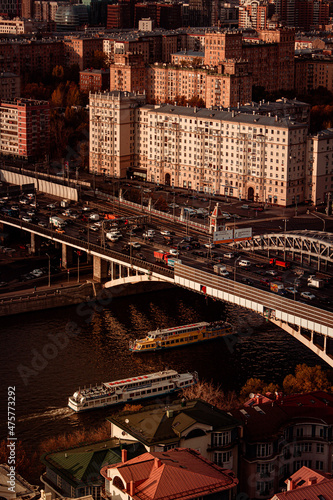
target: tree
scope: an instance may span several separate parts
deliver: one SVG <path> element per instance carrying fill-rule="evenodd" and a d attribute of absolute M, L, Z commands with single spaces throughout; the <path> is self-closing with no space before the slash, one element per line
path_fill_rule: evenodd
<path fill-rule="evenodd" d="M 58 80 L 62 80 L 64 76 L 64 70 L 62 66 L 58 66 L 58 65 L 53 68 L 52 75 L 53 78 L 57 78 Z"/>
<path fill-rule="evenodd" d="M 214 386 L 212 382 L 209 383 L 204 381 L 200 382 L 192 386 L 188 387 L 182 391 L 182 396 L 188 399 L 200 399 L 219 408 L 227 411 L 231 409 L 235 409 L 240 406 L 240 402 L 235 392 L 234 391 L 226 393 L 222 391 L 220 386 Z"/>
<path fill-rule="evenodd" d="M 320 390 L 325 391 L 329 391 L 332 389 L 326 373 L 322 371 L 321 366 L 310 367 L 305 364 L 301 364 L 296 366 L 295 375 L 290 374 L 286 376 L 283 382 L 283 389 L 286 394 L 303 393 Z"/>
<path fill-rule="evenodd" d="M 65 93 L 65 88 L 63 83 L 62 83 L 60 84 L 59 84 L 52 94 L 51 99 L 51 105 L 55 107 L 63 107 L 64 103 Z"/>
<path fill-rule="evenodd" d="M 257 393 L 263 393 L 263 389 L 265 385 L 264 381 L 260 379 L 256 378 L 251 378 L 247 380 L 245 384 L 242 388 L 240 392 L 240 395 L 245 398 L 249 398 L 249 394 L 252 393 L 256 394 Z"/>

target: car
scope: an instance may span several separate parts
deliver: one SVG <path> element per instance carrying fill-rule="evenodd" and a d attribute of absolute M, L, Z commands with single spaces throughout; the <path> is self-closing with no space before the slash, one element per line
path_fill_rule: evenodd
<path fill-rule="evenodd" d="M 251 266 L 251 262 L 247 260 L 243 259 L 241 259 L 238 263 L 239 266 L 241 267 L 245 267 L 247 268 Z"/>
<path fill-rule="evenodd" d="M 22 217 L 22 221 L 30 223 L 32 222 L 32 218 L 31 217 L 27 215 L 23 215 Z"/>
<path fill-rule="evenodd" d="M 39 221 L 38 224 L 38 226 L 43 227 L 47 227 L 47 224 L 45 222 L 41 221 Z"/>
<path fill-rule="evenodd" d="M 243 204 L 241 207 L 241 209 L 247 210 L 251 207 L 247 204 Z"/>
<path fill-rule="evenodd" d="M 253 281 L 251 279 L 244 277 L 241 280 L 241 282 L 247 285 L 253 285 Z"/>
<path fill-rule="evenodd" d="M 231 216 L 230 214 L 226 212 L 222 212 L 222 215 L 223 217 L 228 219 L 232 217 Z"/>
<path fill-rule="evenodd" d="M 161 232 L 160 230 L 160 234 L 164 236 L 171 236 L 171 235 L 170 231 L 166 230 L 162 230 Z"/>
<path fill-rule="evenodd" d="M 202 251 L 194 251 L 193 250 L 192 255 L 196 256 L 203 257 L 207 254 L 206 253 Z"/>
<path fill-rule="evenodd" d="M 264 273 L 267 275 L 273 276 L 274 277 L 278 275 L 277 271 L 273 270 L 268 270 Z"/>
<path fill-rule="evenodd" d="M 260 284 L 266 286 L 270 286 L 270 281 L 267 279 L 263 278 L 261 279 L 260 280 Z"/>
<path fill-rule="evenodd" d="M 19 200 L 19 203 L 25 205 L 29 203 L 29 200 L 25 199 L 27 198 L 23 198 Z"/>
<path fill-rule="evenodd" d="M 286 287 L 285 289 L 287 293 L 292 294 L 297 294 L 298 292 L 298 290 L 296 288 L 292 287 Z"/>
<path fill-rule="evenodd" d="M 311 300 L 317 299 L 316 298 L 316 296 L 310 292 L 306 291 L 300 293 L 301 297 Z"/>
<path fill-rule="evenodd" d="M 85 207 L 84 206 L 82 210 L 86 212 L 92 211 L 91 210 L 91 208 L 86 206 Z"/>
<path fill-rule="evenodd" d="M 48 207 L 46 208 L 55 209 L 57 205 L 54 203 L 50 203 L 46 206 Z"/>
<path fill-rule="evenodd" d="M 171 203 L 167 206 L 170 208 L 179 208 L 179 205 L 175 203 Z"/>
<path fill-rule="evenodd" d="M 231 259 L 235 257 L 235 253 L 231 252 L 227 252 L 229 253 L 225 253 L 223 256 L 226 258 Z"/>
<path fill-rule="evenodd" d="M 179 253 L 178 249 L 172 248 L 170 249 L 169 250 L 170 255 L 177 256 L 179 255 Z"/>
<path fill-rule="evenodd" d="M 31 217 L 33 217 L 35 214 L 36 213 L 35 210 L 29 210 L 28 212 L 27 210 L 27 215 Z"/>
<path fill-rule="evenodd" d="M 138 242 L 130 242 L 129 244 L 132 248 L 136 250 L 140 250 L 141 248 L 141 244 Z"/>
<path fill-rule="evenodd" d="M 200 243 L 196 241 L 192 241 L 191 243 L 191 247 L 194 249 L 200 248 Z"/>
<path fill-rule="evenodd" d="M 92 225 L 91 227 L 90 225 L 90 230 L 96 232 L 97 230 L 98 232 L 100 228 L 98 226 L 94 225 Z"/>
<path fill-rule="evenodd" d="M 236 219 L 241 219 L 241 216 L 237 214 L 232 214 L 232 217 Z"/>
<path fill-rule="evenodd" d="M 222 270 L 221 272 L 220 270 L 219 276 L 226 277 L 228 277 L 230 273 L 226 270 Z"/>
<path fill-rule="evenodd" d="M 74 219 L 78 219 L 79 217 L 80 216 L 76 213 L 71 213 L 70 216 L 70 218 Z"/>
<path fill-rule="evenodd" d="M 64 234 L 65 232 L 63 228 L 58 227 L 55 231 L 60 234 Z"/>
<path fill-rule="evenodd" d="M 44 273 L 43 272 L 41 269 L 36 269 L 32 271 L 31 272 L 30 274 L 37 278 L 43 276 Z"/>
<path fill-rule="evenodd" d="M 108 238 L 109 241 L 113 242 L 117 242 L 119 239 L 119 237 L 118 236 L 114 234 L 115 235 L 110 235 Z"/>
<path fill-rule="evenodd" d="M 206 243 L 205 242 L 204 247 L 208 249 L 212 249 L 216 247 L 217 246 L 213 243 L 209 242 L 210 243 Z"/>

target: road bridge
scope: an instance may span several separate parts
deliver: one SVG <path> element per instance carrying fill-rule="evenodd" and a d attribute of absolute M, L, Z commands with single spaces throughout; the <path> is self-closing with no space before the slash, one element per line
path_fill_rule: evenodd
<path fill-rule="evenodd" d="M 198 267 L 176 263 L 174 269 L 170 269 L 112 250 L 63 234 L 59 234 L 52 230 L 34 225 L 14 218 L 1 215 L 0 221 L 9 225 L 57 242 L 63 246 L 63 253 L 68 247 L 84 251 L 94 259 L 93 270 L 96 281 L 106 281 L 106 287 L 112 287 L 120 284 L 133 283 L 140 281 L 161 281 L 184 287 L 195 292 L 246 308 L 264 317 L 289 333 L 309 348 L 333 367 L 333 312 L 328 311 L 275 294 L 271 292 L 265 291 L 227 279 L 210 272 L 199 269 L 199 262 Z"/>
<path fill-rule="evenodd" d="M 294 261 L 297 255 L 302 266 L 304 264 L 311 266 L 314 260 L 319 271 L 322 263 L 326 270 L 328 265 L 333 263 L 333 237 L 332 233 L 303 230 L 294 230 L 286 232 L 272 234 L 256 235 L 250 240 L 235 243 L 235 246 L 243 251 L 260 251 L 267 250 L 269 256 L 269 251 L 277 251 L 283 253 L 284 257 L 289 256 Z"/>

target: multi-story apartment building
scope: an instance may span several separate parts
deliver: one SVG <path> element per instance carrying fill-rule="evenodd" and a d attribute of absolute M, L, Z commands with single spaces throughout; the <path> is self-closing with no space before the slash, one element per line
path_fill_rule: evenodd
<path fill-rule="evenodd" d="M 275 10 L 274 8 L 274 4 L 269 2 L 268 0 L 241 0 L 239 6 L 239 28 L 251 28 L 257 30 L 263 30 L 269 28 L 270 21 L 269 21 Z"/>
<path fill-rule="evenodd" d="M 48 153 L 50 141 L 50 110 L 48 101 L 37 101 L 29 99 L 16 98 L 11 100 L 1 101 L 0 106 L 0 152 L 4 155 L 28 159 L 38 158 Z"/>
<path fill-rule="evenodd" d="M 328 91 L 333 92 L 333 59 L 329 56 L 308 55 L 306 56 L 299 56 L 295 58 L 295 91 L 302 93 L 308 93 L 312 90 L 321 86 L 326 88 Z"/>
<path fill-rule="evenodd" d="M 276 12 L 284 25 L 300 28 L 307 31 L 320 28 L 323 29 L 329 22 L 329 11 L 330 3 L 325 0 L 278 0 L 275 2 Z"/>
<path fill-rule="evenodd" d="M 240 466 L 240 491 L 246 492 L 250 499 L 264 499 L 271 498 L 275 492 L 286 486 L 284 481 L 303 466 L 314 469 L 315 471 L 332 473 L 332 442 L 333 400 L 330 394 L 319 391 L 302 395 L 280 396 L 275 399 L 265 397 L 258 395 L 249 400 L 241 409 L 231 411 L 232 415 L 242 421 L 244 430 Z M 300 493 L 299 498 L 311 498 L 304 494 Z"/>
<path fill-rule="evenodd" d="M 31 33 L 33 32 L 35 22 L 34 24 L 31 20 L 16 18 L 12 20 L 0 17 L 0 34 L 10 34 L 19 35 Z"/>
<path fill-rule="evenodd" d="M 102 93 L 90 94 L 89 105 L 89 120 L 90 140 L 89 163 L 91 172 L 100 173 L 106 173 L 118 177 L 125 177 L 127 170 L 135 166 L 134 161 L 135 109 L 140 103 L 140 98 L 127 92 L 114 91 Z M 146 101 L 142 95 L 141 102 Z"/>
<path fill-rule="evenodd" d="M 156 106 L 150 105 L 141 105 L 142 98 L 126 92 L 114 92 L 90 95 L 90 171 L 124 177 L 129 168 L 145 174 L 148 181 L 152 182 L 222 194 L 285 206 L 304 201 L 305 193 L 306 140 L 308 131 L 308 123 L 298 123 L 288 118 L 270 116 L 242 114 L 235 111 L 220 111 L 216 109 L 202 109 L 169 105 Z"/>
<path fill-rule="evenodd" d="M 89 93 L 90 92 L 98 92 L 102 91 L 109 90 L 110 86 L 110 71 L 105 69 L 87 69 L 80 72 L 80 79 L 79 83 L 81 92 Z"/>
<path fill-rule="evenodd" d="M 63 42 L 59 40 L 41 39 L 43 40 L 20 40 L 22 41 L 4 40 L 0 41 L 0 72 L 12 72 L 23 77 L 31 73 L 37 73 L 44 76 L 51 73 L 53 69 L 56 65 L 64 65 L 64 51 Z"/>
<path fill-rule="evenodd" d="M 146 74 L 143 79 L 147 95 L 148 102 L 159 103 L 173 101 L 180 97 L 189 100 L 193 98 L 202 98 L 206 106 L 234 106 L 238 103 L 243 104 L 250 101 L 252 96 L 252 85 L 264 86 L 267 91 L 273 92 L 282 89 L 294 89 L 294 30 L 280 28 L 282 29 L 261 31 L 254 41 L 244 43 L 242 33 L 237 31 L 209 32 L 205 33 L 205 51 L 202 67 L 183 67 L 181 55 L 177 52 L 172 55 L 169 50 L 162 54 L 162 59 L 156 57 L 155 61 L 163 61 L 163 63 L 156 62 L 150 66 L 142 67 Z M 122 77 L 122 74 L 130 75 L 133 62 L 123 60 L 116 61 L 110 66 L 111 76 L 111 90 L 131 91 L 134 87 L 131 79 Z M 168 57 L 169 53 L 174 61 L 176 57 L 180 60 L 176 66 L 168 65 Z M 144 62 L 149 62 L 151 58 L 144 53 Z M 177 46 L 177 38 L 175 34 L 173 42 Z M 125 46 L 117 48 L 125 53 Z M 113 78 L 112 73 L 120 77 Z M 200 52 L 197 59 L 202 59 Z M 118 41 L 114 50 L 120 45 Z"/>
<path fill-rule="evenodd" d="M 333 129 L 328 129 L 319 132 L 317 135 L 309 137 L 307 143 L 307 161 L 306 172 L 307 176 L 306 185 L 306 199 L 311 201 L 315 205 L 326 203 L 330 194 L 333 193 Z"/>
<path fill-rule="evenodd" d="M 55 17 L 59 4 L 61 5 L 61 3 L 57 1 L 50 1 L 44 0 L 40 1 L 36 0 L 34 2 L 34 18 L 37 20 L 51 21 L 55 21 Z"/>
<path fill-rule="evenodd" d="M 89 67 L 93 67 L 93 64 L 95 56 L 95 52 L 102 52 L 103 48 L 103 39 L 96 37 L 89 37 L 76 35 L 74 36 L 65 36 L 63 43 L 64 45 L 64 49 L 65 61 L 67 66 L 78 65 L 81 71 Z"/>
<path fill-rule="evenodd" d="M 20 96 L 20 77 L 13 73 L 0 73 L 0 99 L 5 100 L 12 99 Z"/>

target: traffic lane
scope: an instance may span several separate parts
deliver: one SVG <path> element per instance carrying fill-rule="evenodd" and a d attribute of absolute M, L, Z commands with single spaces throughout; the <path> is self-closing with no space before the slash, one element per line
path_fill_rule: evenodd
<path fill-rule="evenodd" d="M 332 327 L 333 323 L 333 313 L 322 309 L 317 308 L 307 304 L 303 304 L 273 293 L 265 292 L 249 286 L 240 284 L 234 281 L 214 275 L 214 273 L 209 273 L 196 269 L 189 269 L 180 265 L 176 271 L 177 275 L 188 280 L 197 282 L 199 284 L 215 288 L 226 293 L 237 294 L 239 297 L 257 302 L 272 310 L 278 309 L 291 315 L 298 314 L 305 319 L 327 326 Z"/>

